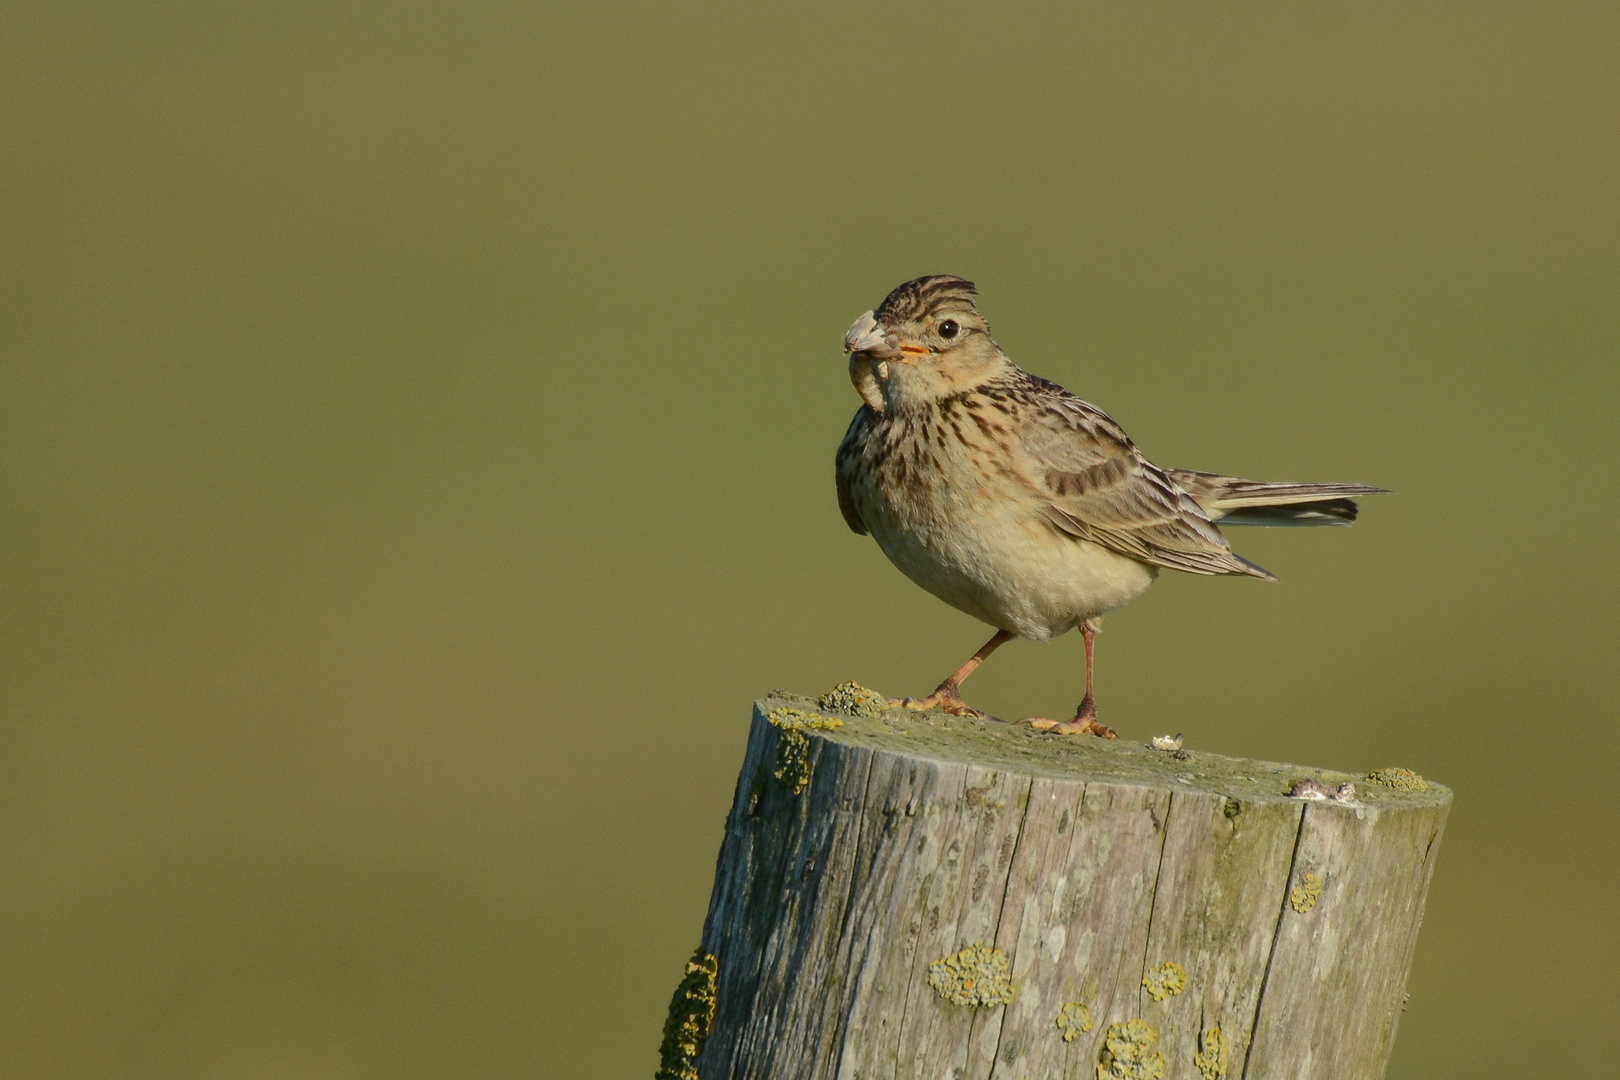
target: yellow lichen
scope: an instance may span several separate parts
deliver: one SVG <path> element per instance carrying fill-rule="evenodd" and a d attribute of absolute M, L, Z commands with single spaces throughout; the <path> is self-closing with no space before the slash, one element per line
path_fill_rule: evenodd
<path fill-rule="evenodd" d="M 980 944 L 974 944 L 953 955 L 933 962 L 929 968 L 929 983 L 946 1001 L 965 1006 L 991 1006 L 1009 1004 L 1013 999 L 1010 970 L 1006 956 L 1001 950 Z"/>
<path fill-rule="evenodd" d="M 1110 1025 L 1100 1055 L 1096 1073 L 1098 1080 L 1161 1080 L 1165 1073 L 1166 1062 L 1162 1051 L 1149 1050 L 1158 1037 L 1158 1030 L 1140 1018 Z"/>
<path fill-rule="evenodd" d="M 1420 775 L 1403 768 L 1385 768 L 1368 773 L 1365 778 L 1370 782 L 1391 788 L 1398 791 L 1410 793 L 1427 791 L 1428 784 Z"/>
<path fill-rule="evenodd" d="M 1187 982 L 1186 972 L 1181 965 L 1172 960 L 1147 970 L 1142 979 L 1142 985 L 1146 987 L 1151 998 L 1155 1001 L 1162 1001 L 1169 997 L 1183 992 Z"/>
<path fill-rule="evenodd" d="M 1075 1001 L 1066 1003 L 1056 1017 L 1056 1025 L 1060 1030 L 1063 1041 L 1071 1042 L 1081 1034 L 1089 1032 L 1094 1026 L 1088 1004 Z"/>
<path fill-rule="evenodd" d="M 1320 897 L 1323 885 L 1323 879 L 1315 873 L 1307 872 L 1301 875 L 1300 884 L 1293 889 L 1290 896 L 1290 904 L 1296 912 L 1303 914 L 1312 910 Z"/>
<path fill-rule="evenodd" d="M 660 1065 L 654 1080 L 700 1080 L 694 1063 L 711 1031 L 717 1004 L 717 957 L 704 952 L 700 946 L 686 966 L 685 974 L 672 999 L 660 1049 Z"/>
<path fill-rule="evenodd" d="M 889 703 L 884 696 L 853 681 L 842 682 L 818 698 L 818 706 L 824 710 L 855 716 L 873 718 L 881 716 L 889 709 Z"/>
<path fill-rule="evenodd" d="M 843 720 L 828 718 L 796 708 L 782 707 L 771 711 L 767 718 L 769 723 L 779 728 L 782 733 L 777 758 L 777 767 L 773 775 L 788 786 L 794 795 L 801 793 L 809 783 L 810 771 L 808 758 L 809 738 L 803 733 L 805 729 L 835 729 L 843 726 Z"/>
<path fill-rule="evenodd" d="M 1194 1063 L 1204 1080 L 1219 1080 L 1226 1075 L 1229 1063 L 1230 1041 L 1220 1030 L 1218 1026 L 1214 1026 L 1202 1035 L 1202 1052 L 1194 1055 Z"/>

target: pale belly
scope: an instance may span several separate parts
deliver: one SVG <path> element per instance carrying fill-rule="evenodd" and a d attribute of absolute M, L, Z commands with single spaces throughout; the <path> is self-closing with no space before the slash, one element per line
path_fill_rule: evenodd
<path fill-rule="evenodd" d="M 1004 517 L 957 517 L 948 528 L 895 528 L 890 521 L 869 522 L 871 533 L 887 556 L 907 577 L 947 603 L 991 625 L 1032 640 L 1046 640 L 1073 629 L 1077 624 L 1121 607 L 1145 591 L 1157 575 L 1158 569 L 1091 543 L 1058 535 L 1042 522 L 1010 516 Z"/>

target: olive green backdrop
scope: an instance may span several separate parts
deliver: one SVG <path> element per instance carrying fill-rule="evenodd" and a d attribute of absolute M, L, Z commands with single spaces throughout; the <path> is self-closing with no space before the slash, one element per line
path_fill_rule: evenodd
<path fill-rule="evenodd" d="M 814 692 L 850 676 L 895 694 L 927 691 L 988 632 L 909 584 L 836 512 L 831 455 L 856 404 L 839 347 L 844 328 L 901 279 L 937 271 L 974 278 L 998 339 L 1016 360 L 1110 410 L 1157 462 L 1272 479 L 1356 480 L 1389 486 L 1354 530 L 1236 531 L 1235 544 L 1285 583 L 1166 576 L 1100 639 L 1102 717 L 1131 739 L 1180 730 L 1196 748 L 1348 768 L 1405 765 L 1456 787 L 1391 1077 L 1603 1075 L 1617 1054 L 1616 783 L 1620 272 L 1620 14 L 1612 4 L 1030 5 L 339 4 L 7 5 L 0 24 L 0 1073 L 21 1078 L 647 1077 L 670 993 L 698 936 L 751 699 L 775 686 Z M 1012 716 L 1071 709 L 1081 690 L 1080 640 L 1008 647 L 971 684 L 973 700 Z"/>

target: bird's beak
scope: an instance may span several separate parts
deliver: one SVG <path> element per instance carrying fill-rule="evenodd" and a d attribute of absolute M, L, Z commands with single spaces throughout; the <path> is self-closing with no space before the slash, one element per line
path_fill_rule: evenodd
<path fill-rule="evenodd" d="M 879 360 L 901 358 L 903 354 L 896 345 L 893 336 L 884 331 L 876 320 L 874 312 L 868 311 L 858 318 L 846 334 L 844 346 L 845 353 L 866 353 Z"/>

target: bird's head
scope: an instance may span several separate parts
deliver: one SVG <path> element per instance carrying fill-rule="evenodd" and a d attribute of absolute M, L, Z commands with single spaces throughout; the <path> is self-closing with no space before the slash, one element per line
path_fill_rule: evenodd
<path fill-rule="evenodd" d="M 867 403 L 879 412 L 892 405 L 919 404 L 954 393 L 981 380 L 1005 362 L 974 302 L 975 285 L 963 279 L 945 274 L 917 278 L 893 289 L 877 309 L 859 317 L 846 335 L 844 347 L 850 358 L 850 378 Z"/>

